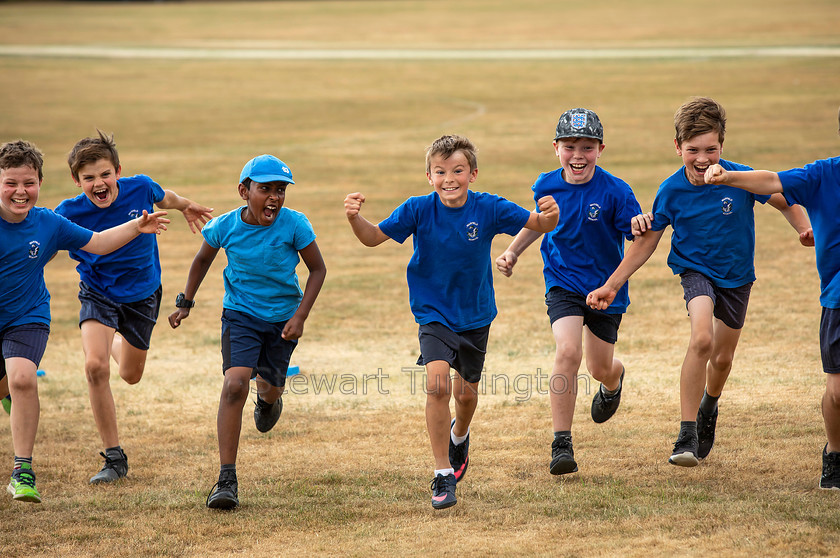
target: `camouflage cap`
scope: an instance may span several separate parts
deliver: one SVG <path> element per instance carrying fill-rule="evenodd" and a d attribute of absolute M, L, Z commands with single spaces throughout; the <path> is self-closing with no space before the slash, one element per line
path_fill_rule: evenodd
<path fill-rule="evenodd" d="M 555 141 L 562 138 L 592 138 L 603 142 L 603 127 L 596 113 L 590 110 L 583 108 L 574 108 L 563 113 L 560 118 L 556 128 Z"/>

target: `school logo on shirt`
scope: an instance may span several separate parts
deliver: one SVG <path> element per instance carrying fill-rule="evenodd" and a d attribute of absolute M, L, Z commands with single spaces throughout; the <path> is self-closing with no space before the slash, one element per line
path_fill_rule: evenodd
<path fill-rule="evenodd" d="M 600 205 L 596 203 L 590 203 L 587 213 L 587 219 L 590 221 L 598 221 L 601 211 Z"/>
<path fill-rule="evenodd" d="M 142 212 L 143 211 L 136 209 L 132 209 L 128 214 L 131 219 L 135 219 L 141 216 Z"/>
<path fill-rule="evenodd" d="M 469 241 L 474 241 L 478 239 L 478 223 L 474 222 L 471 222 L 466 225 L 467 237 Z"/>
<path fill-rule="evenodd" d="M 724 215 L 728 215 L 732 213 L 733 209 L 733 201 L 730 197 L 726 197 L 721 200 L 721 210 Z"/>
<path fill-rule="evenodd" d="M 29 242 L 29 251 L 28 251 L 30 259 L 34 259 L 38 257 L 40 246 L 39 242 L 34 240 Z"/>

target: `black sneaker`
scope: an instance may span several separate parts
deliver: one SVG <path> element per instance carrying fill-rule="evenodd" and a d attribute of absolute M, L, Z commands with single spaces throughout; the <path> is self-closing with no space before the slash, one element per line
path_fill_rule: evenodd
<path fill-rule="evenodd" d="M 270 404 L 265 402 L 257 396 L 254 413 L 254 419 L 257 430 L 264 433 L 270 431 L 276 424 L 282 412 L 283 403 L 282 402 L 282 397 L 278 398 L 275 402 Z"/>
<path fill-rule="evenodd" d="M 107 456 L 106 453 L 100 452 L 100 455 L 105 459 L 105 463 L 100 471 L 89 480 L 89 484 L 111 483 L 127 476 L 128 467 L 126 454 L 120 449 L 120 457 L 115 459 Z"/>
<path fill-rule="evenodd" d="M 698 443 L 697 434 L 692 432 L 687 432 L 681 431 L 675 444 L 673 452 L 668 461 L 671 464 L 686 467 L 692 467 L 698 465 L 697 451 Z"/>
<path fill-rule="evenodd" d="M 214 509 L 222 509 L 226 510 L 235 508 L 239 505 L 238 496 L 238 484 L 235 471 L 224 471 L 220 473 L 218 482 L 213 487 L 206 501 L 206 507 Z"/>
<path fill-rule="evenodd" d="M 819 485 L 820 489 L 840 489 L 840 452 L 827 452 L 827 443 L 822 454 L 822 473 Z"/>
<path fill-rule="evenodd" d="M 450 463 L 454 470 L 454 475 L 457 483 L 462 479 L 468 467 L 469 458 L 468 454 L 470 441 L 468 432 L 466 439 L 460 445 L 455 445 L 451 438 L 451 430 L 454 426 L 455 420 L 453 417 L 450 428 L 449 457 Z"/>
<path fill-rule="evenodd" d="M 576 472 L 578 471 L 577 463 L 574 459 L 574 454 L 571 436 L 560 436 L 555 438 L 552 444 L 552 458 L 550 464 L 550 473 L 553 475 L 559 475 Z"/>
<path fill-rule="evenodd" d="M 697 458 L 704 459 L 709 454 L 714 444 L 715 436 L 716 423 L 718 415 L 718 409 L 717 406 L 711 416 L 706 416 L 699 408 L 696 420 L 697 425 L 698 439 Z"/>
<path fill-rule="evenodd" d="M 436 509 L 444 509 L 455 505 L 457 501 L 455 494 L 456 481 L 454 473 L 446 476 L 438 474 L 431 482 L 432 498 L 432 506 Z"/>
<path fill-rule="evenodd" d="M 621 394 L 625 372 L 623 368 L 620 380 L 620 384 L 617 392 L 611 396 L 605 396 L 602 391 L 603 384 L 597 391 L 592 401 L 591 410 L 591 414 L 592 418 L 595 423 L 603 423 L 612 417 L 615 413 L 619 406 L 621 398 Z"/>

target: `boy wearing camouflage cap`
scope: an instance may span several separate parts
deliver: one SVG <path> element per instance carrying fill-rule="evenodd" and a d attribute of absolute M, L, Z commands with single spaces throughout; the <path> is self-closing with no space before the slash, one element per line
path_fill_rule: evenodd
<path fill-rule="evenodd" d="M 578 468 L 573 453 L 571 430 L 577 391 L 577 374 L 584 352 L 585 344 L 587 369 L 601 384 L 592 401 L 591 416 L 596 423 L 606 422 L 617 410 L 621 397 L 624 366 L 614 355 L 614 347 L 621 318 L 629 303 L 627 285 L 622 287 L 612 303 L 599 310 L 590 309 L 585 302 L 586 294 L 603 283 L 621 262 L 625 239 L 632 240 L 631 219 L 642 211 L 629 185 L 595 164 L 604 150 L 602 125 L 596 113 L 583 107 L 565 111 L 558 121 L 553 146 L 561 164 L 561 168 L 540 175 L 532 187 L 535 200 L 547 195 L 553 196 L 564 216 L 560 225 L 544 236 L 540 249 L 544 263 L 547 311 L 556 345 L 556 353 L 549 388 L 554 435 L 549 472 L 555 475 L 577 472 Z M 496 262 L 497 268 L 506 276 L 510 276 L 521 253 L 541 235 L 537 232 L 523 229 Z"/>
<path fill-rule="evenodd" d="M 681 420 L 679 433 L 668 463 L 691 468 L 709 454 L 714 442 L 718 411 L 717 402 L 730 372 L 735 351 L 745 319 L 752 284 L 755 280 L 754 265 L 755 234 L 754 204 L 768 202 L 780 211 L 798 232 L 803 243 L 808 241 L 809 222 L 801 207 L 789 207 L 781 195 L 757 195 L 725 185 L 706 186 L 703 175 L 710 166 L 719 164 L 728 170 L 752 170 L 748 167 L 721 159 L 726 120 L 724 108 L 713 99 L 699 97 L 684 103 L 675 114 L 675 147 L 684 164 L 679 170 L 661 184 L 656 195 L 651 213 L 636 220 L 642 234 L 628 250 L 622 262 L 604 285 L 588 295 L 587 302 L 592 308 L 603 308 L 609 305 L 623 284 L 653 253 L 667 225 L 672 227 L 671 248 L 668 263 L 674 274 L 680 275 L 691 326 L 689 345 L 681 368 L 680 383 Z"/>

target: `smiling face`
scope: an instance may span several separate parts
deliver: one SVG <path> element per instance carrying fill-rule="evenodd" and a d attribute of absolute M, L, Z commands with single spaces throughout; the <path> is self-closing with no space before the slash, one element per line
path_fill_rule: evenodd
<path fill-rule="evenodd" d="M 597 160 L 601 155 L 605 146 L 599 140 L 592 138 L 561 138 L 553 142 L 554 148 L 563 168 L 563 177 L 566 182 L 574 184 L 583 184 L 591 180 L 595 172 Z"/>
<path fill-rule="evenodd" d="M 246 203 L 246 207 L 242 213 L 242 218 L 245 223 L 252 225 L 269 226 L 273 223 L 284 203 L 288 183 L 278 181 L 266 183 L 251 182 L 249 188 L 240 182 L 239 191 L 241 197 Z"/>
<path fill-rule="evenodd" d="M 119 193 L 117 183 L 120 176 L 121 167 L 115 167 L 109 159 L 103 158 L 80 167 L 78 174 L 78 179 L 73 178 L 77 186 L 81 187 L 85 195 L 99 208 L 107 208 L 116 200 Z"/>
<path fill-rule="evenodd" d="M 35 168 L 28 166 L 0 169 L 0 217 L 9 222 L 15 223 L 22 222 L 37 202 L 40 188 L 42 182 L 39 178 L 38 172 Z"/>
<path fill-rule="evenodd" d="M 683 159 L 686 177 L 693 186 L 705 186 L 704 173 L 710 166 L 719 162 L 722 151 L 722 145 L 718 132 L 710 132 L 690 138 L 680 143 L 675 140 L 676 153 Z"/>
<path fill-rule="evenodd" d="M 429 169 L 427 176 L 429 182 L 434 188 L 442 202 L 445 206 L 455 208 L 463 206 L 468 199 L 469 184 L 475 181 L 478 172 L 477 168 L 471 170 L 469 159 L 460 151 L 456 151 L 450 157 L 445 158 L 441 155 L 432 155 L 429 160 Z"/>

